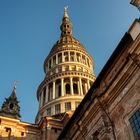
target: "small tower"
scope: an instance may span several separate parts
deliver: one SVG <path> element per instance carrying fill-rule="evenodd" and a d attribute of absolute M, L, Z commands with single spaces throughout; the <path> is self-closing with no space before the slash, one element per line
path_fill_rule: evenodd
<path fill-rule="evenodd" d="M 12 118 L 19 119 L 21 117 L 20 114 L 20 110 L 19 101 L 17 100 L 16 93 L 16 83 L 14 83 L 13 91 L 12 91 L 11 95 L 7 98 L 5 98 L 5 100 L 1 108 L 0 113 L 1 116 L 4 116 Z"/>

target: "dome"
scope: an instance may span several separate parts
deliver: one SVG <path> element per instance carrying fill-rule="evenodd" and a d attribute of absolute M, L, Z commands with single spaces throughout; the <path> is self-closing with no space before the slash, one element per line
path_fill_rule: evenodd
<path fill-rule="evenodd" d="M 62 114 L 64 114 L 69 111 L 74 111 L 77 107 L 87 92 L 94 81 L 95 79 L 93 68 L 94 66 L 92 57 L 90 56 L 82 44 L 75 38 L 74 37 L 72 33 L 72 26 L 69 17 L 67 13 L 67 9 L 64 9 L 64 14 L 60 28 L 61 30 L 61 34 L 60 38 L 55 44 L 52 48 L 49 54 L 45 60 L 44 63 L 45 78 L 44 79 L 39 86 L 37 92 L 37 98 L 39 102 L 39 110 L 36 118 L 36 122 L 38 122 L 41 118 L 46 116 L 50 117 L 55 117 L 62 116 Z"/>

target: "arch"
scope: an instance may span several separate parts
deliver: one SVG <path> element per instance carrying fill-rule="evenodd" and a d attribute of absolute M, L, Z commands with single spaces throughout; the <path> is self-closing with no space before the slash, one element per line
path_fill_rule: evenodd
<path fill-rule="evenodd" d="M 55 89 L 56 97 L 60 97 L 61 95 L 61 81 L 62 80 L 58 79 L 56 81 L 56 88 Z"/>
<path fill-rule="evenodd" d="M 58 56 L 58 63 L 62 63 L 62 53 L 59 53 Z"/>
<path fill-rule="evenodd" d="M 58 88 L 58 97 L 62 96 L 61 95 L 61 85 L 59 85 Z"/>
<path fill-rule="evenodd" d="M 43 92 L 43 101 L 42 105 L 46 104 L 45 103 L 46 97 L 46 87 L 44 87 Z"/>
<path fill-rule="evenodd" d="M 133 114 L 129 120 L 130 122 L 131 128 L 132 128 L 135 139 L 139 139 L 140 137 L 140 108 L 136 110 Z"/>
<path fill-rule="evenodd" d="M 53 87 L 52 83 L 49 84 L 48 93 L 48 101 L 52 100 L 53 96 L 52 98 L 53 94 L 52 96 L 53 92 Z"/>
<path fill-rule="evenodd" d="M 70 94 L 70 84 L 68 82 L 65 86 L 66 94 Z"/>
<path fill-rule="evenodd" d="M 74 94 L 78 94 L 78 86 L 76 82 L 75 84 L 74 82 L 73 87 Z"/>

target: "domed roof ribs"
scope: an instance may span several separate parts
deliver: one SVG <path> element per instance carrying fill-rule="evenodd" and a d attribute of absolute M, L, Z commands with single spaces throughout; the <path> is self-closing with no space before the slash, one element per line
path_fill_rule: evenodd
<path fill-rule="evenodd" d="M 61 38 L 65 37 L 66 36 L 72 36 L 72 27 L 67 11 L 68 7 L 64 7 L 64 13 L 61 26 L 60 25 L 61 33 Z"/>

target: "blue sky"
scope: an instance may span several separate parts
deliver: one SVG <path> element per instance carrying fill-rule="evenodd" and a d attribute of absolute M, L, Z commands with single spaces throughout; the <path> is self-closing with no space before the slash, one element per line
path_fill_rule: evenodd
<path fill-rule="evenodd" d="M 18 80 L 19 82 L 17 86 L 17 95 L 20 102 L 22 120 L 28 122 L 34 122 L 35 117 L 38 109 L 38 103 L 36 97 L 36 93 L 38 86 L 44 77 L 43 64 L 45 59 L 54 43 L 59 39 L 60 35 L 60 26 L 63 14 L 63 10 L 64 6 L 69 5 L 68 13 L 70 17 L 73 27 L 73 34 L 86 48 L 93 58 L 95 63 L 94 68 L 95 75 L 97 76 L 105 64 L 107 60 L 125 33 L 133 22 L 135 18 L 139 18 L 139 11 L 135 7 L 130 4 L 130 0 L 107 0 L 109 1 L 89 0 L 86 1 L 82 0 L 11 0 L 0 0 L 0 107 L 3 102 L 5 97 L 7 97 L 11 94 L 13 87 L 13 81 Z"/>

